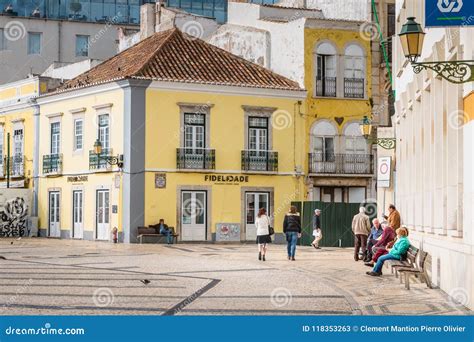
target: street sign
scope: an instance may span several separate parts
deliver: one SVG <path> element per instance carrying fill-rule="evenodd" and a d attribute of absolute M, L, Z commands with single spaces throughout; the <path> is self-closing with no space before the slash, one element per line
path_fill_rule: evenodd
<path fill-rule="evenodd" d="M 425 0 L 425 27 L 435 27 L 458 26 L 474 26 L 474 0 Z"/>
<path fill-rule="evenodd" d="M 389 188 L 390 186 L 391 174 L 391 157 L 380 157 L 378 160 L 377 182 L 377 186 L 383 188 Z"/>

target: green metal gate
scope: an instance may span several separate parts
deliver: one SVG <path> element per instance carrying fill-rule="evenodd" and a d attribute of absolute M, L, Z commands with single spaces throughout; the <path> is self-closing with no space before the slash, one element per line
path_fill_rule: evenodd
<path fill-rule="evenodd" d="M 307 201 L 303 202 L 293 202 L 292 205 L 295 205 L 302 216 L 302 237 L 299 244 L 308 245 L 313 241 L 312 230 L 313 215 L 315 209 L 321 209 L 321 224 L 323 237 L 320 243 L 321 247 L 350 247 L 354 245 L 354 240 L 351 226 L 353 217 L 359 212 L 359 208 L 361 204 L 355 203 L 330 203 L 315 201 Z M 374 207 L 375 203 L 368 203 L 370 207 L 367 212 L 371 218 L 375 217 L 377 211 Z"/>

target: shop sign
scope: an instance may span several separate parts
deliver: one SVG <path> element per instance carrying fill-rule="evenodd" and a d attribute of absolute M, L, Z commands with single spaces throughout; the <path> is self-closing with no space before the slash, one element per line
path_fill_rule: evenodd
<path fill-rule="evenodd" d="M 68 178 L 67 176 L 67 181 L 70 182 L 75 182 L 73 183 L 80 182 L 87 182 L 88 180 L 88 176 L 69 176 Z"/>
<path fill-rule="evenodd" d="M 391 157 L 379 157 L 378 162 L 377 183 L 378 187 L 382 187 L 386 188 L 390 187 L 391 175 Z"/>
<path fill-rule="evenodd" d="M 474 26 L 474 1 L 470 0 L 425 0 L 425 27 L 446 27 L 451 26 L 470 27 Z"/>
<path fill-rule="evenodd" d="M 205 175 L 204 177 L 204 181 L 209 182 L 213 182 L 216 184 L 234 184 L 245 183 L 249 182 L 249 176 L 237 175 Z"/>

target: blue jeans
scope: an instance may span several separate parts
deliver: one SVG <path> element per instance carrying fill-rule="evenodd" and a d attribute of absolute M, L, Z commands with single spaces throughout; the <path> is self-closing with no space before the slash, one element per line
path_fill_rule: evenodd
<path fill-rule="evenodd" d="M 165 235 L 168 244 L 172 244 L 173 243 L 173 239 L 172 232 L 170 229 L 161 228 L 163 229 L 160 229 L 160 234 Z"/>
<path fill-rule="evenodd" d="M 295 257 L 296 247 L 297 242 L 298 238 L 298 233 L 296 232 L 288 232 L 286 233 L 287 243 L 287 248 L 288 256 L 293 257 Z"/>
<path fill-rule="evenodd" d="M 379 257 L 373 269 L 373 272 L 381 272 L 383 265 L 386 260 L 399 260 L 401 259 L 388 253 Z"/>

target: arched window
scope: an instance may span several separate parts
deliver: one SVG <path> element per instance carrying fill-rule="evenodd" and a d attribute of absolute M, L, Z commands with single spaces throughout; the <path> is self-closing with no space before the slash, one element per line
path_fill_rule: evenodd
<path fill-rule="evenodd" d="M 344 97 L 353 98 L 364 98 L 365 94 L 365 58 L 363 50 L 361 47 L 355 44 L 351 44 L 346 47 L 344 55 L 345 64 L 344 75 Z"/>
<path fill-rule="evenodd" d="M 327 169 L 328 172 L 334 168 L 337 132 L 336 127 L 328 121 L 318 121 L 313 127 L 311 133 L 311 143 L 310 166 L 310 172 L 323 172 L 323 169 Z"/>
<path fill-rule="evenodd" d="M 316 96 L 336 97 L 337 72 L 336 65 L 336 61 L 337 55 L 335 47 L 331 44 L 327 42 L 323 42 L 317 46 L 316 51 L 316 63 L 315 67 L 316 71 Z"/>
<path fill-rule="evenodd" d="M 361 134 L 358 122 L 352 122 L 347 124 L 344 128 L 345 150 L 345 154 L 357 154 L 362 155 L 367 153 L 367 143 L 365 139 Z"/>

